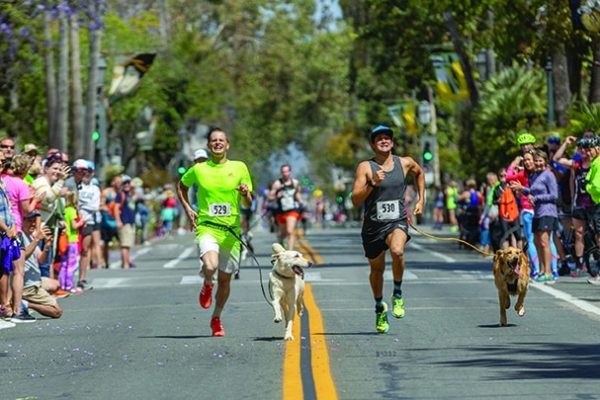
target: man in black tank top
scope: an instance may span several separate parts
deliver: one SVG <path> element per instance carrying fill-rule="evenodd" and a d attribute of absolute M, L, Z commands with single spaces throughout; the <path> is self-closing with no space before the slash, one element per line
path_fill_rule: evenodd
<path fill-rule="evenodd" d="M 423 213 L 425 198 L 425 181 L 423 169 L 410 157 L 399 157 L 392 154 L 393 146 L 393 131 L 387 126 L 379 125 L 370 132 L 371 146 L 375 153 L 375 158 L 359 163 L 356 171 L 352 193 L 353 206 L 365 205 L 364 219 L 361 236 L 365 253 L 371 269 L 370 282 L 375 301 L 376 329 L 378 333 L 386 333 L 389 329 L 387 318 L 387 305 L 383 300 L 383 273 L 385 269 L 385 253 L 389 248 L 392 259 L 392 269 L 394 280 L 394 288 L 391 300 L 394 318 L 403 318 L 405 313 L 401 287 L 404 269 L 404 250 L 406 242 L 410 239 L 404 202 L 405 178 L 408 174 L 414 177 L 419 198 L 414 208 L 414 215 Z"/>
<path fill-rule="evenodd" d="M 275 217 L 279 227 L 279 237 L 281 245 L 286 245 L 285 242 L 287 238 L 287 249 L 291 250 L 295 247 L 296 236 L 295 232 L 296 224 L 301 218 L 302 197 L 301 196 L 299 182 L 291 177 L 291 165 L 285 164 L 280 167 L 281 174 L 281 178 L 275 181 L 272 186 L 268 198 L 271 201 L 277 201 L 278 208 Z"/>

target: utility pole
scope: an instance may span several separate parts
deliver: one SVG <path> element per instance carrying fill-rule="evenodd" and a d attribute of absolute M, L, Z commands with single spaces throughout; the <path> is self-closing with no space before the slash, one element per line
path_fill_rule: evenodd
<path fill-rule="evenodd" d="M 435 138 L 434 143 L 434 184 L 437 186 L 441 186 L 440 166 L 439 157 L 439 146 L 437 138 L 437 118 L 436 109 L 433 96 L 433 91 L 430 85 L 427 86 L 428 99 L 430 107 L 431 118 L 430 127 L 430 131 L 431 135 Z"/>

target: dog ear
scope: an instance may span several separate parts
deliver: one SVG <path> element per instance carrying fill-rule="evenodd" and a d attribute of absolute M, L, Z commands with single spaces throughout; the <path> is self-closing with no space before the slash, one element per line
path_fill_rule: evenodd
<path fill-rule="evenodd" d="M 527 251 L 521 250 L 520 260 L 518 261 L 522 264 L 520 265 L 526 265 L 529 263 L 529 259 Z"/>
<path fill-rule="evenodd" d="M 285 250 L 281 244 L 277 243 L 273 243 L 272 246 L 273 252 L 276 254 L 280 253 L 285 251 Z"/>

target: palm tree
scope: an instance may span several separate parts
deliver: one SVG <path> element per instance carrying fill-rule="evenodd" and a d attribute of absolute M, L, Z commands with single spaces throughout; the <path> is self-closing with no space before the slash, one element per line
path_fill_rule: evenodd
<path fill-rule="evenodd" d="M 482 86 L 480 103 L 473 116 L 475 125 L 473 137 L 473 142 L 478 153 L 474 155 L 463 155 L 463 160 L 470 160 L 471 170 L 479 174 L 483 174 L 489 171 L 496 171 L 501 167 L 506 166 L 518 151 L 515 141 L 515 132 L 522 128 L 534 129 L 541 124 L 547 111 L 546 91 L 545 80 L 542 72 L 538 69 L 529 69 L 523 66 L 515 65 L 496 74 Z"/>

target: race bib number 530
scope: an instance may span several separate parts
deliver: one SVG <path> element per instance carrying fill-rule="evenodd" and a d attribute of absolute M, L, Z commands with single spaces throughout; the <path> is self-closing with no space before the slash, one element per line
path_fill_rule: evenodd
<path fill-rule="evenodd" d="M 229 203 L 211 203 L 209 206 L 209 215 L 215 217 L 221 217 L 230 216 L 231 214 L 231 207 Z"/>
<path fill-rule="evenodd" d="M 400 207 L 399 200 L 393 200 L 389 201 L 381 201 L 377 202 L 377 220 L 385 220 L 398 219 L 400 216 Z"/>

